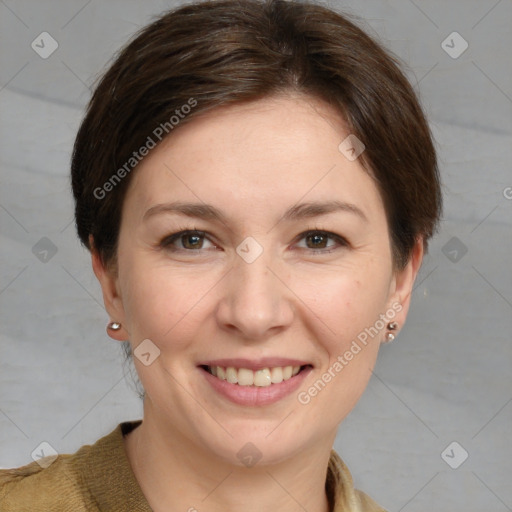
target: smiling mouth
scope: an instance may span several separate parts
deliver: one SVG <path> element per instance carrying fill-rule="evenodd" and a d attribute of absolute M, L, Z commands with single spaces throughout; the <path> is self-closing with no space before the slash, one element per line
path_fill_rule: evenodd
<path fill-rule="evenodd" d="M 298 366 L 270 367 L 260 369 L 254 371 L 250 369 L 244 368 L 227 367 L 215 366 L 201 365 L 200 368 L 209 373 L 220 380 L 224 380 L 232 384 L 236 384 L 240 386 L 245 386 L 266 387 L 281 383 L 294 377 L 306 369 L 313 367 L 309 365 Z"/>

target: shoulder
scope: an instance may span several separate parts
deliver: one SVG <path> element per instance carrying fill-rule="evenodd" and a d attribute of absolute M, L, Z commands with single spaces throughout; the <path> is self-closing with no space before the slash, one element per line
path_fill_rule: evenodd
<path fill-rule="evenodd" d="M 52 510 L 56 512 L 70 510 L 69 505 L 73 504 L 73 510 L 80 512 L 87 510 L 87 502 L 84 498 L 84 490 L 81 486 L 79 481 L 69 465 L 69 459 L 74 456 L 66 454 L 59 456 L 45 468 L 44 459 L 18 468 L 0 470 L 0 511 L 5 512 L 32 512 Z"/>
<path fill-rule="evenodd" d="M 121 423 L 111 432 L 98 440 L 92 445 L 84 445 L 73 454 L 61 454 L 55 457 L 47 457 L 18 468 L 0 470 L 0 512 L 69 512 L 98 512 L 102 510 L 121 512 L 125 510 L 147 512 L 151 510 L 134 476 L 125 452 L 123 436 L 141 423 L 141 419 Z"/>

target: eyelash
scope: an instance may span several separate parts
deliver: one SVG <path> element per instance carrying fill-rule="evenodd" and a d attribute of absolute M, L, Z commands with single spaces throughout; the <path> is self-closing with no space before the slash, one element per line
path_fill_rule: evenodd
<path fill-rule="evenodd" d="M 302 233 L 296 238 L 299 241 L 312 235 L 319 234 L 337 242 L 340 246 L 327 249 L 322 249 L 300 248 L 312 254 L 329 254 L 341 248 L 350 246 L 346 239 L 339 235 L 319 228 L 316 228 Z M 186 235 L 196 235 L 200 237 L 204 237 L 208 239 L 206 231 L 204 231 L 193 228 L 194 229 L 185 229 L 165 237 L 159 244 L 160 247 L 173 252 L 200 253 L 208 249 L 182 249 L 172 247 L 173 242 Z"/>

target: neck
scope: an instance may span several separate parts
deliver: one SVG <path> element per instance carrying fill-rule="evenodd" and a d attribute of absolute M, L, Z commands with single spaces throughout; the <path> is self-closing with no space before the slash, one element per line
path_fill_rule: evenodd
<path fill-rule="evenodd" d="M 258 512 L 262 510 L 279 510 L 283 512 L 296 512 L 301 509 L 313 512 L 329 512 L 329 506 L 325 490 L 326 473 L 333 439 L 329 439 L 322 445 L 303 450 L 285 461 L 271 465 L 247 467 L 234 465 L 223 460 L 196 444 L 169 425 L 163 429 L 158 422 L 152 421 L 152 415 L 145 416 L 142 424 L 125 437 L 127 455 L 136 478 L 153 512 L 195 512 L 205 509 L 211 512 L 223 512 L 242 509 L 246 512 Z"/>

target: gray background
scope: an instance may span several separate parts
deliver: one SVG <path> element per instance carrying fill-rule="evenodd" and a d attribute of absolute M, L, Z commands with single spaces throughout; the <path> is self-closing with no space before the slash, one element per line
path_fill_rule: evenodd
<path fill-rule="evenodd" d="M 512 0 L 452 1 L 373 0 L 331 2 L 331 6 L 366 19 L 361 25 L 405 61 L 407 75 L 419 92 L 438 145 L 445 197 L 445 215 L 440 233 L 433 242 L 417 282 L 408 323 L 393 344 L 383 347 L 367 392 L 341 426 L 335 446 L 351 470 L 356 484 L 391 511 L 512 511 L 512 454 L 510 436 L 512 420 L 512 271 L 512 199 L 512 72 Z M 120 345 L 105 335 L 107 318 L 88 254 L 79 244 L 74 231 L 68 172 L 71 148 L 92 84 L 117 49 L 141 26 L 175 3 L 160 1 L 66 1 L 0 0 L 0 148 L 2 175 L 0 198 L 1 241 L 0 310 L 2 329 L 0 341 L 0 467 L 25 465 L 41 441 L 48 441 L 59 453 L 71 453 L 111 431 L 119 422 L 142 417 L 142 406 L 121 355 Z M 30 46 L 42 31 L 48 31 L 60 46 L 48 59 L 42 59 Z M 452 59 L 441 44 L 455 30 L 470 44 L 464 54 Z M 470 456 L 458 469 L 452 469 L 440 455 L 453 440 L 459 443 L 448 460 L 459 463 L 463 448 Z M 453 52 L 461 48 L 460 42 L 448 40 Z"/>

